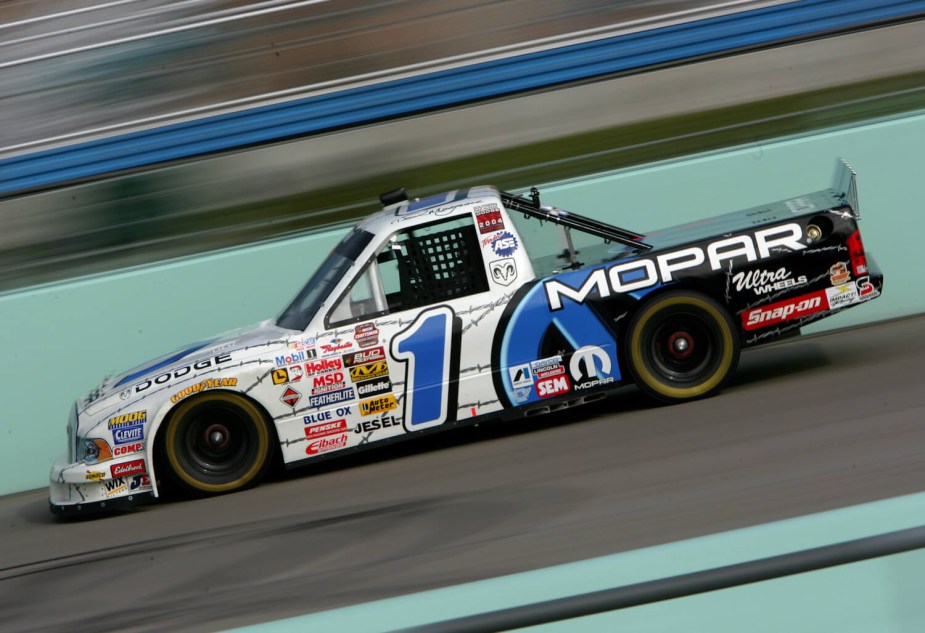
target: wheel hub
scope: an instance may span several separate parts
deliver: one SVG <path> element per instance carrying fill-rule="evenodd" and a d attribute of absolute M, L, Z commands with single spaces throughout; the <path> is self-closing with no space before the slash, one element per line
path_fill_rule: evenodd
<path fill-rule="evenodd" d="M 694 350 L 694 341 L 688 332 L 679 331 L 672 334 L 668 340 L 668 350 L 670 355 L 674 358 L 680 360 L 686 359 L 690 357 Z"/>
<path fill-rule="evenodd" d="M 230 439 L 230 434 L 228 430 L 225 426 L 218 424 L 213 424 L 207 428 L 204 435 L 207 444 L 211 449 L 220 450 L 225 448 L 228 446 Z"/>

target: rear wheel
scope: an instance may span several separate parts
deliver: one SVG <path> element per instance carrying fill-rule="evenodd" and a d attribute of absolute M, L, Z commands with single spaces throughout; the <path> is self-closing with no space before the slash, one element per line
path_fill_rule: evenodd
<path fill-rule="evenodd" d="M 188 491 L 200 496 L 216 495 L 243 489 L 256 484 L 264 473 L 270 461 L 272 432 L 262 411 L 250 400 L 232 392 L 216 391 L 191 398 L 181 403 L 172 413 L 166 425 L 163 437 L 163 454 L 171 479 Z"/>
<path fill-rule="evenodd" d="M 736 369 L 740 351 L 739 342 L 734 323 L 726 310 L 713 299 L 695 292 L 677 291 L 660 295 L 644 305 L 636 314 L 630 324 L 627 339 L 627 364 L 638 386 L 646 393 L 662 401 L 675 402 L 710 396 L 718 392 Z"/>

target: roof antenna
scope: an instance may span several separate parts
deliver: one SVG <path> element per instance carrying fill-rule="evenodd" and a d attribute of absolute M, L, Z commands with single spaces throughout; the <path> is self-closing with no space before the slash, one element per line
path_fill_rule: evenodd
<path fill-rule="evenodd" d="M 540 208 L 540 195 L 539 191 L 536 187 L 532 187 L 530 191 L 530 195 L 534 206 L 538 209 Z"/>

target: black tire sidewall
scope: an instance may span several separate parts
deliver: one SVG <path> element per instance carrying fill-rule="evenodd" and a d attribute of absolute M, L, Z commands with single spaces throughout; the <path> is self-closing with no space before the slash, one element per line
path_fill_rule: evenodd
<path fill-rule="evenodd" d="M 708 397 L 715 394 L 726 384 L 736 368 L 740 352 L 739 337 L 735 324 L 728 312 L 722 305 L 706 295 L 691 291 L 674 291 L 660 294 L 646 301 L 634 315 L 627 330 L 627 351 L 625 356 L 629 371 L 638 387 L 651 396 L 665 402 L 677 402 Z M 722 347 L 713 370 L 700 381 L 679 386 L 657 369 L 649 351 L 649 336 L 660 319 L 685 312 L 695 315 L 701 326 L 706 326 Z"/>
<path fill-rule="evenodd" d="M 208 496 L 228 493 L 244 489 L 256 484 L 268 468 L 270 460 L 272 432 L 263 412 L 250 400 L 235 393 L 216 390 L 184 400 L 171 412 L 163 433 L 163 464 L 174 483 L 184 490 L 198 496 Z M 196 467 L 195 460 L 190 457 L 192 449 L 186 445 L 186 436 L 197 415 L 212 407 L 232 409 L 236 412 L 238 422 L 244 425 L 246 438 L 245 454 L 247 458 L 230 474 L 211 476 Z"/>

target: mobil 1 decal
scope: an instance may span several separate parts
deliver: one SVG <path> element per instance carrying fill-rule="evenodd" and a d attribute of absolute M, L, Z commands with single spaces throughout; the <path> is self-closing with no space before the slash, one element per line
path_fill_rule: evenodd
<path fill-rule="evenodd" d="M 405 430 L 410 432 L 434 427 L 455 420 L 456 408 L 449 405 L 457 400 L 460 356 L 461 322 L 449 306 L 439 306 L 422 311 L 411 325 L 394 336 L 391 343 L 391 356 L 405 365 L 404 393 L 402 398 L 403 412 L 402 417 Z"/>

